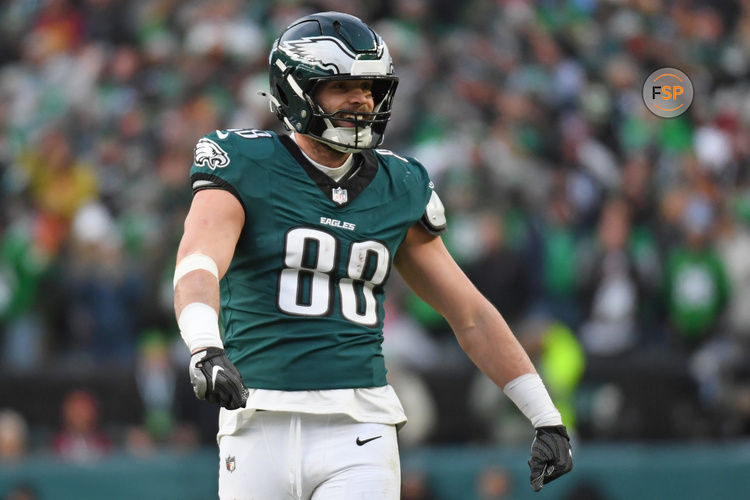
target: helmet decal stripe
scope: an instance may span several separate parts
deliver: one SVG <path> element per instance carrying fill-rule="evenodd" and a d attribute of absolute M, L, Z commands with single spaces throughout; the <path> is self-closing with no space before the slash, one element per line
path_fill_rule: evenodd
<path fill-rule="evenodd" d="M 296 82 L 291 74 L 289 74 L 286 79 L 288 84 L 292 89 L 300 98 L 304 98 L 304 93 L 301 87 Z"/>
<path fill-rule="evenodd" d="M 349 71 L 353 75 L 380 75 L 387 74 L 389 67 L 389 61 L 379 60 L 354 60 Z"/>
<path fill-rule="evenodd" d="M 298 40 L 284 41 L 279 44 L 279 49 L 286 53 L 291 59 L 338 74 L 363 74 L 363 72 L 355 73 L 352 69 L 355 63 L 362 64 L 362 60 L 339 40 L 333 37 L 324 36 L 305 37 Z M 384 44 L 379 44 L 377 54 L 378 59 L 367 61 L 368 74 L 378 74 L 383 75 L 388 74 L 390 67 L 390 59 Z"/>

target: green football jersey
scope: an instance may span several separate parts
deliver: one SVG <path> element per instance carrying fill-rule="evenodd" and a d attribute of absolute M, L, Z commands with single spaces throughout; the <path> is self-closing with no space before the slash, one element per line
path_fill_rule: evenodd
<path fill-rule="evenodd" d="M 354 166 L 338 183 L 310 163 L 290 137 L 260 130 L 241 129 L 213 132 L 197 142 L 191 176 L 194 193 L 203 189 L 224 189 L 235 195 L 245 210 L 245 223 L 228 270 L 221 282 L 221 320 L 228 357 L 240 370 L 248 387 L 281 390 L 314 390 L 386 386 L 384 359 L 381 351 L 384 286 L 392 269 L 394 256 L 409 228 L 422 219 L 433 190 L 425 169 L 414 159 L 401 157 L 385 150 L 367 151 L 354 155 Z"/>

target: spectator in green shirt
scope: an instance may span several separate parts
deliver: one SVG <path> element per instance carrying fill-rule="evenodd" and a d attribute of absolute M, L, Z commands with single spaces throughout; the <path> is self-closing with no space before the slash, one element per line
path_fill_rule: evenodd
<path fill-rule="evenodd" d="M 675 336 L 692 348 L 715 333 L 727 304 L 730 292 L 728 281 L 723 263 L 711 244 L 711 236 L 715 219 L 714 208 L 707 199 L 698 196 L 689 197 L 682 212 L 682 229 L 684 241 L 676 246 L 668 253 L 664 288 L 668 323 Z"/>

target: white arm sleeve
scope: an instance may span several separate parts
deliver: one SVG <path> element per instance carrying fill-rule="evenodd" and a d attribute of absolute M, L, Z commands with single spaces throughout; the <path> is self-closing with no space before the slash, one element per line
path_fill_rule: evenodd
<path fill-rule="evenodd" d="M 554 405 L 546 389 L 540 376 L 535 373 L 528 373 L 518 377 L 506 384 L 502 391 L 514 402 L 519 409 L 531 422 L 534 427 L 553 426 L 562 425 L 561 415 Z"/>

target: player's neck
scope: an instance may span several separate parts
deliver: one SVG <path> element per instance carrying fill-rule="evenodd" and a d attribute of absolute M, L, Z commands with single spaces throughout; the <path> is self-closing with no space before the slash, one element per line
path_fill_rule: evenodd
<path fill-rule="evenodd" d="M 351 153 L 343 153 L 333 149 L 321 142 L 309 136 L 302 134 L 295 134 L 294 138 L 297 144 L 308 157 L 318 163 L 331 168 L 341 167 L 347 159 Z"/>

